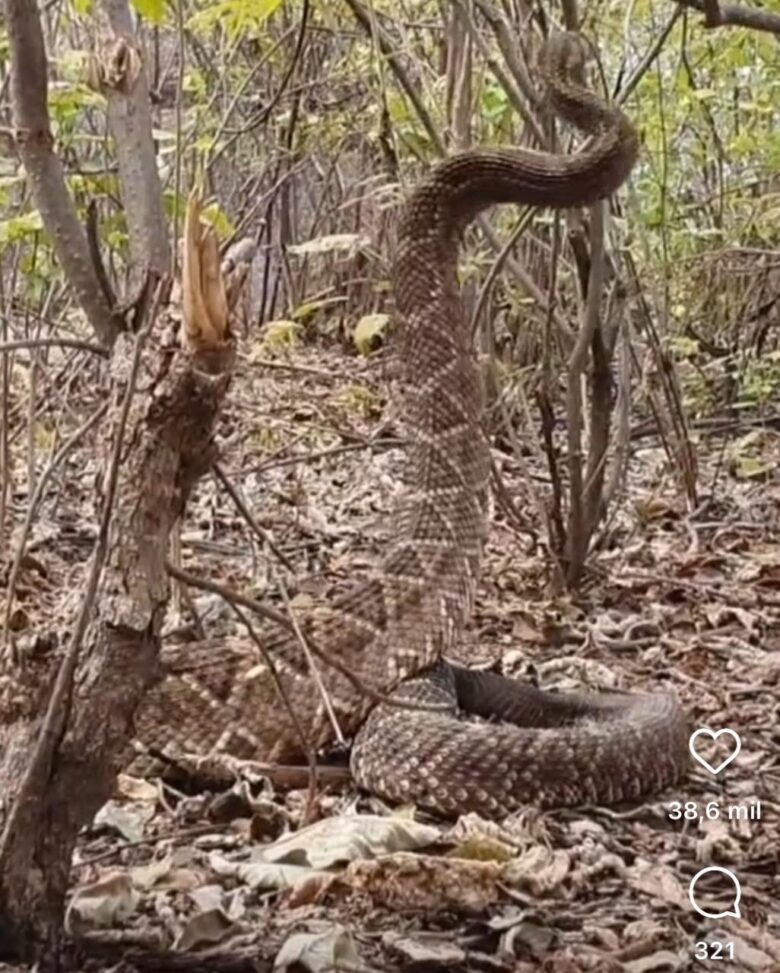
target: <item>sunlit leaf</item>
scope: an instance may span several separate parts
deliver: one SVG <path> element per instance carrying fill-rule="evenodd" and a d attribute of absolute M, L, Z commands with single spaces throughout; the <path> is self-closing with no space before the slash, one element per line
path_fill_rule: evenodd
<path fill-rule="evenodd" d="M 229 36 L 234 37 L 247 30 L 259 28 L 282 4 L 285 0 L 221 0 L 221 2 L 210 4 L 189 19 L 188 27 L 194 31 L 207 32 L 218 26 L 224 27 Z"/>
<path fill-rule="evenodd" d="M 384 313 L 376 313 L 363 316 L 358 322 L 353 332 L 353 339 L 358 350 L 361 355 L 366 355 L 370 352 L 374 338 L 383 333 L 389 321 L 389 315 Z"/>
<path fill-rule="evenodd" d="M 0 222 L 0 248 L 28 239 L 43 229 L 42 219 L 39 212 L 35 210 Z"/>
<path fill-rule="evenodd" d="M 155 24 L 162 24 L 165 18 L 166 6 L 164 0 L 131 0 L 132 5 L 141 17 Z"/>
<path fill-rule="evenodd" d="M 93 5 L 93 0 L 71 0 L 71 5 L 75 13 L 79 16 L 84 16 L 90 13 Z"/>
<path fill-rule="evenodd" d="M 232 235 L 235 229 L 232 223 L 228 217 L 216 202 L 214 202 L 203 208 L 202 215 L 207 222 L 214 228 L 218 236 L 223 239 Z"/>
<path fill-rule="evenodd" d="M 303 327 L 299 322 L 285 319 L 267 322 L 263 330 L 263 344 L 268 348 L 276 350 L 292 346 L 296 344 Z"/>

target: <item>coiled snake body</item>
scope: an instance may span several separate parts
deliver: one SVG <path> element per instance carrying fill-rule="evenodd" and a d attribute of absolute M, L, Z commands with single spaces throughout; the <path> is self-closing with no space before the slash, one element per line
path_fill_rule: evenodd
<path fill-rule="evenodd" d="M 436 167 L 406 203 L 400 221 L 393 283 L 401 322 L 406 421 L 410 440 L 411 484 L 394 516 L 394 539 L 379 569 L 338 600 L 322 606 L 300 625 L 314 653 L 319 647 L 341 663 L 342 671 L 320 665 L 319 690 L 294 637 L 280 639 L 273 652 L 281 688 L 295 710 L 297 725 L 283 709 L 268 671 L 238 641 L 197 650 L 166 650 L 167 677 L 149 696 L 136 722 L 141 740 L 159 745 L 171 741 L 188 750 L 223 749 L 247 756 L 284 759 L 301 753 L 300 731 L 317 747 L 332 739 L 334 717 L 346 735 L 357 732 L 351 756 L 352 773 L 362 786 L 391 800 L 410 802 L 449 815 L 470 810 L 497 816 L 530 802 L 543 806 L 630 800 L 674 782 L 687 761 L 687 727 L 678 703 L 668 695 L 589 694 L 564 696 L 535 690 L 494 674 L 473 672 L 442 660 L 460 635 L 473 603 L 485 534 L 488 448 L 482 432 L 480 378 L 456 284 L 456 264 L 460 232 L 482 209 L 500 202 L 561 208 L 592 203 L 618 189 L 638 158 L 638 139 L 632 124 L 620 110 L 608 106 L 582 85 L 583 49 L 576 35 L 558 34 L 547 43 L 541 65 L 554 112 L 592 137 L 586 149 L 571 157 L 520 149 L 477 149 L 454 157 Z M 436 704 L 437 712 L 376 704 L 344 673 L 345 668 L 373 691 L 394 691 L 399 700 Z M 460 712 L 499 722 L 459 719 Z"/>

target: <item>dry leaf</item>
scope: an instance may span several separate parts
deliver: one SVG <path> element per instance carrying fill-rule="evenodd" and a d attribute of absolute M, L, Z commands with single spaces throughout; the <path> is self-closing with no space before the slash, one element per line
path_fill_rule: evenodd
<path fill-rule="evenodd" d="M 350 933 L 342 926 L 334 926 L 324 933 L 298 933 L 293 935 L 283 944 L 274 962 L 274 969 L 286 970 L 291 967 L 299 967 L 314 973 L 329 973 L 342 967 L 357 971 L 363 967 Z"/>
<path fill-rule="evenodd" d="M 115 871 L 108 874 L 98 881 L 77 888 L 67 908 L 65 919 L 65 929 L 71 936 L 92 928 L 102 928 L 111 926 L 127 918 L 135 911 L 140 897 L 133 887 L 129 873 Z"/>
<path fill-rule="evenodd" d="M 287 836 L 263 848 L 256 860 L 302 865 L 319 869 L 392 852 L 412 850 L 430 845 L 440 839 L 440 832 L 437 828 L 394 816 L 356 815 L 324 819 Z"/>
<path fill-rule="evenodd" d="M 233 921 L 220 909 L 213 909 L 207 912 L 200 913 L 191 918 L 184 926 L 173 944 L 173 948 L 184 952 L 199 945 L 222 942 L 227 938 L 242 931 L 242 927 Z"/>

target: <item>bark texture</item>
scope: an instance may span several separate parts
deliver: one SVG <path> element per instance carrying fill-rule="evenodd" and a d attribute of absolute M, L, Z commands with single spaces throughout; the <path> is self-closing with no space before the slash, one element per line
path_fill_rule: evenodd
<path fill-rule="evenodd" d="M 201 233 L 198 206 L 191 203 L 188 219 L 188 270 L 186 287 L 200 294 L 183 301 L 187 351 L 172 339 L 162 346 L 161 335 L 172 335 L 170 312 L 161 316 L 138 360 L 135 336 L 120 335 L 113 358 L 114 396 L 104 439 L 106 460 L 99 495 L 101 529 L 105 524 L 104 559 L 100 554 L 100 539 L 93 555 L 101 569 L 93 603 L 83 641 L 75 635 L 66 653 L 49 653 L 16 666 L 6 658 L 0 668 L 0 958 L 55 964 L 59 954 L 63 908 L 76 836 L 110 795 L 115 774 L 126 758 L 136 707 L 157 676 L 160 637 L 169 591 L 165 565 L 170 529 L 182 513 L 194 483 L 214 460 L 213 427 L 228 387 L 234 354 L 227 321 L 228 312 L 213 234 Z M 204 280 L 219 289 L 219 300 L 203 296 Z M 141 390 L 129 399 L 128 383 Z M 207 322 L 197 317 L 210 310 Z"/>

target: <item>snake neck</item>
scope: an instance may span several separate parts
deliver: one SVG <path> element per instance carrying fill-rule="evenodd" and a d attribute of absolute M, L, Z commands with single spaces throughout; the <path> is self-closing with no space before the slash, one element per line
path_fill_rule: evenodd
<path fill-rule="evenodd" d="M 620 109 L 608 105 L 581 83 L 585 58 L 578 35 L 560 34 L 548 40 L 539 65 L 554 112 L 592 138 L 584 150 L 570 157 L 528 149 L 476 149 L 458 155 L 438 165 L 410 197 L 401 214 L 394 271 L 394 289 L 398 314 L 403 323 L 401 356 L 406 386 L 405 409 L 412 446 L 410 459 L 415 487 L 399 521 L 403 547 L 449 549 L 448 572 L 428 576 L 428 583 L 442 592 L 444 615 L 450 607 L 456 629 L 468 612 L 474 595 L 484 537 L 489 451 L 481 429 L 482 398 L 480 376 L 456 282 L 459 234 L 482 209 L 502 202 L 561 208 L 589 204 L 615 191 L 626 179 L 636 161 L 639 147 L 636 129 Z"/>

